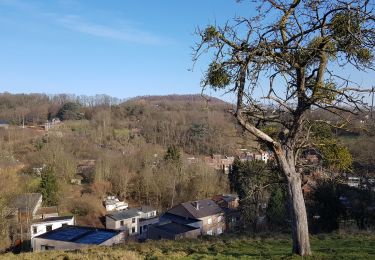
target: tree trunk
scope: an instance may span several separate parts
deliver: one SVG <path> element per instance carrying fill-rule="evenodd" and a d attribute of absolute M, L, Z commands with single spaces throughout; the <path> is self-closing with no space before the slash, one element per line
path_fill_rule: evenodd
<path fill-rule="evenodd" d="M 293 252 L 302 256 L 311 255 L 307 217 L 305 203 L 303 196 L 301 184 L 301 179 L 298 173 L 293 172 L 288 178 L 288 194 L 290 211 L 292 232 L 293 246 Z"/>
<path fill-rule="evenodd" d="M 287 180 L 288 194 L 289 206 L 291 221 L 292 234 L 293 246 L 292 253 L 298 254 L 302 256 L 311 255 L 308 226 L 307 216 L 305 204 L 302 189 L 301 175 L 296 171 L 295 166 L 294 154 L 293 150 L 286 149 L 285 150 L 280 147 L 275 147 L 275 154 L 279 165 L 281 169 L 285 175 Z"/>
<path fill-rule="evenodd" d="M 294 146 L 293 142 L 283 145 L 275 141 L 269 136 L 248 122 L 241 114 L 241 110 L 238 110 L 236 116 L 238 121 L 245 129 L 264 142 L 274 151 L 276 159 L 280 168 L 286 177 L 288 186 L 288 197 L 290 206 L 290 210 L 293 245 L 293 252 L 302 256 L 311 255 L 306 209 L 302 191 L 300 174 L 296 172 L 295 165 L 295 161 Z M 297 126 L 295 132 L 301 131 Z M 302 120 L 302 116 L 300 116 L 298 120 Z M 296 124 L 301 125 L 297 120 Z M 239 86 L 243 87 L 244 85 Z"/>

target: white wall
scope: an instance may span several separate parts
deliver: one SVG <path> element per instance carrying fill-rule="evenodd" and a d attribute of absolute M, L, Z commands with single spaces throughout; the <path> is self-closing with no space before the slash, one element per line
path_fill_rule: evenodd
<path fill-rule="evenodd" d="M 54 250 L 73 250 L 82 248 L 90 246 L 94 246 L 91 244 L 86 244 L 78 243 L 63 241 L 44 239 L 40 238 L 36 238 L 32 241 L 32 245 L 34 248 L 34 252 L 40 252 L 41 250 L 41 245 L 53 247 Z M 107 240 L 99 245 L 110 246 L 121 243 L 124 241 L 124 235 L 123 233 L 119 233 L 119 234 Z"/>
<path fill-rule="evenodd" d="M 48 221 L 44 222 L 40 222 L 32 224 L 30 228 L 31 239 L 32 239 L 37 236 L 43 234 L 47 232 L 46 227 L 50 225 L 52 225 L 52 230 L 62 227 L 63 224 L 72 225 L 74 225 L 74 216 L 73 218 L 64 220 Z M 34 227 L 36 227 L 37 231 L 37 233 L 34 233 Z M 33 243 L 30 244 L 33 245 Z"/>

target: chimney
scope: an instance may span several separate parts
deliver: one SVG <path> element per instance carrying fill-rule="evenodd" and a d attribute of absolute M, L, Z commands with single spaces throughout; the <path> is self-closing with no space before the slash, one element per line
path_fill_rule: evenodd
<path fill-rule="evenodd" d="M 199 203 L 200 202 L 196 201 L 192 203 L 195 209 L 198 210 L 199 210 Z"/>

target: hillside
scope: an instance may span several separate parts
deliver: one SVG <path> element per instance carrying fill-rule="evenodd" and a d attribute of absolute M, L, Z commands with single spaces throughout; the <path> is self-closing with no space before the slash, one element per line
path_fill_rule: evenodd
<path fill-rule="evenodd" d="M 124 245 L 112 247 L 94 247 L 87 249 L 69 252 L 53 251 L 38 253 L 25 253 L 18 255 L 8 254 L 4 255 L 0 255 L 0 259 L 26 259 L 30 260 L 43 259 L 124 259 L 130 260 L 137 259 L 301 259 L 299 256 L 291 255 L 290 251 L 291 245 L 291 240 L 284 235 L 274 235 L 273 238 L 263 237 L 250 238 L 245 236 L 214 238 L 207 240 L 154 241 L 143 243 L 131 243 Z M 313 237 L 311 241 L 314 255 L 303 259 L 373 259 L 375 256 L 375 238 L 373 234 L 349 235 L 332 234 Z"/>
<path fill-rule="evenodd" d="M 213 98 L 208 102 L 199 95 L 161 96 L 135 98 L 122 103 L 112 104 L 110 98 L 101 96 L 90 97 L 80 97 L 65 95 L 48 96 L 43 94 L 29 94 L 0 94 L 0 119 L 9 121 L 9 129 L 0 129 L 0 139 L 5 141 L 0 143 L 0 168 L 11 167 L 18 170 L 11 181 L 22 183 L 7 190 L 0 188 L 0 192 L 9 193 L 10 197 L 20 193 L 41 191 L 41 174 L 34 171 L 50 165 L 54 177 L 58 180 L 57 188 L 47 192 L 55 194 L 58 199 L 46 206 L 58 205 L 60 214 L 75 214 L 78 224 L 99 227 L 103 227 L 102 218 L 106 213 L 101 200 L 109 193 L 127 201 L 130 206 L 149 205 L 161 211 L 181 202 L 208 197 L 217 194 L 229 192 L 227 178 L 219 175 L 203 162 L 203 158 L 212 154 L 232 155 L 235 149 L 244 147 L 253 142 L 237 125 L 228 111 L 230 105 L 218 99 Z M 176 178 L 173 170 L 163 160 L 169 146 L 177 146 L 181 156 L 182 166 L 181 174 L 172 185 L 170 180 Z M 45 121 L 60 117 L 61 122 L 46 130 Z M 93 162 L 93 166 L 83 172 L 78 167 L 89 161 Z M 186 162 L 187 157 L 201 158 L 200 162 L 192 165 Z M 82 185 L 73 185 L 71 179 L 82 178 Z"/>
<path fill-rule="evenodd" d="M 150 102 L 176 102 L 197 103 L 208 103 L 212 105 L 216 104 L 217 105 L 224 105 L 228 106 L 232 105 L 220 99 L 215 97 L 198 94 L 194 94 L 180 95 L 174 94 L 176 95 L 166 95 L 140 96 L 129 99 L 130 102 L 135 101 L 144 100 Z"/>

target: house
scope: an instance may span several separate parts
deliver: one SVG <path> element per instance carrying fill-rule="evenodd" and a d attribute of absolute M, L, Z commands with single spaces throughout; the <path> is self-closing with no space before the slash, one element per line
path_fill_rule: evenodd
<path fill-rule="evenodd" d="M 213 200 L 214 201 L 222 208 L 237 209 L 239 206 L 239 199 L 238 195 L 234 194 L 219 194 L 221 195 L 217 195 L 212 198 Z"/>
<path fill-rule="evenodd" d="M 45 233 L 38 236 L 34 237 L 32 242 L 32 246 L 35 252 L 41 251 L 54 250 L 73 250 L 78 249 L 92 245 L 100 245 L 111 246 L 117 244 L 122 243 L 124 239 L 124 235 L 121 231 L 96 228 L 92 227 L 74 226 L 66 225 L 54 230 Z"/>
<path fill-rule="evenodd" d="M 107 212 L 108 211 L 115 211 L 124 210 L 128 208 L 128 203 L 124 202 L 125 201 L 121 201 L 115 196 L 107 196 L 107 197 L 104 202 L 104 204 Z"/>
<path fill-rule="evenodd" d="M 197 238 L 201 233 L 200 228 L 190 226 L 170 221 L 166 221 L 164 222 L 160 222 L 156 224 L 152 225 L 150 225 L 148 229 L 148 233 L 147 237 L 150 239 L 154 240 L 165 239 L 174 240 L 186 238 Z"/>
<path fill-rule="evenodd" d="M 50 121 L 47 121 L 43 126 L 44 130 L 48 131 L 50 129 L 61 123 L 60 119 L 56 118 L 54 118 Z"/>
<path fill-rule="evenodd" d="M 24 193 L 26 194 L 21 194 L 15 197 L 15 198 L 11 204 L 11 207 L 17 210 L 18 221 L 21 221 L 27 219 L 34 219 L 39 208 L 41 208 L 42 202 L 42 194 L 38 193 Z"/>
<path fill-rule="evenodd" d="M 4 129 L 8 129 L 9 127 L 9 123 L 8 122 L 4 120 L 0 120 L 0 128 Z"/>
<path fill-rule="evenodd" d="M 71 179 L 71 184 L 78 185 L 82 185 L 82 180 L 84 179 L 80 176 L 76 176 L 76 177 Z"/>
<path fill-rule="evenodd" d="M 128 209 L 126 210 L 125 210 L 106 215 L 106 228 L 109 229 L 119 230 L 124 231 L 124 232 L 126 236 L 130 236 L 138 234 L 138 225 L 140 216 L 139 213 L 138 209 Z"/>
<path fill-rule="evenodd" d="M 213 168 L 218 171 L 220 171 L 226 174 L 228 174 L 229 173 L 231 169 L 235 158 L 233 157 L 224 156 L 219 154 L 215 154 L 211 156 L 206 156 L 204 159 L 205 163 L 209 166 Z"/>
<path fill-rule="evenodd" d="M 213 197 L 212 200 L 216 202 L 221 208 L 225 213 L 226 229 L 226 231 L 230 232 L 234 232 L 239 231 L 242 224 L 242 215 L 239 208 L 239 198 L 237 195 L 233 194 L 221 194 Z"/>
<path fill-rule="evenodd" d="M 238 158 L 242 161 L 250 161 L 257 160 L 262 161 L 266 163 L 271 159 L 271 155 L 270 152 L 264 151 L 250 152 L 246 150 L 248 149 L 239 149 L 238 152 Z"/>
<path fill-rule="evenodd" d="M 157 215 L 157 211 L 153 207 L 147 206 L 141 206 L 143 207 L 139 208 L 139 212 L 140 216 L 138 226 L 138 238 L 141 239 L 147 239 L 147 237 L 148 227 L 151 225 L 159 222 L 159 218 Z"/>
<path fill-rule="evenodd" d="M 61 217 L 52 217 L 40 219 L 32 221 L 32 223 L 30 227 L 31 241 L 35 237 L 45 233 L 56 229 L 66 225 L 74 225 L 74 216 L 63 216 Z M 33 245 L 33 243 L 30 244 Z"/>
<path fill-rule="evenodd" d="M 40 167 L 33 167 L 32 170 L 35 175 L 39 176 L 43 175 L 42 174 L 43 169 L 47 166 L 44 164 Z"/>
<path fill-rule="evenodd" d="M 157 223 L 159 219 L 156 215 L 156 210 L 148 206 L 144 206 L 140 208 L 133 208 L 121 211 L 116 212 L 106 215 L 106 228 L 124 231 L 126 237 L 133 236 L 137 236 L 137 238 L 144 239 L 146 238 L 147 228 L 149 225 Z"/>
<path fill-rule="evenodd" d="M 39 193 L 26 193 L 16 196 L 9 206 L 12 212 L 12 224 L 9 231 L 11 236 L 12 242 L 17 245 L 24 241 L 29 241 L 36 235 L 47 231 L 47 226 L 52 226 L 52 230 L 65 223 L 71 224 L 71 220 L 66 218 L 58 218 L 58 210 L 56 206 L 48 207 L 42 207 L 42 195 Z"/>
<path fill-rule="evenodd" d="M 360 178 L 358 177 L 348 177 L 347 184 L 348 186 L 358 188 L 360 184 Z"/>
<path fill-rule="evenodd" d="M 169 216 L 173 215 L 188 219 L 197 220 L 201 221 L 200 225 L 201 235 L 219 235 L 224 232 L 226 227 L 225 222 L 224 211 L 211 199 L 202 199 L 204 200 L 193 201 L 182 203 L 174 207 L 167 211 Z"/>
<path fill-rule="evenodd" d="M 40 219 L 52 217 L 58 217 L 58 210 L 56 206 L 48 207 L 42 207 L 42 194 L 38 193 L 24 193 L 26 194 L 21 194 L 15 197 L 15 198 L 11 204 L 11 207 L 17 211 L 18 221 L 22 222 L 26 220 Z"/>

